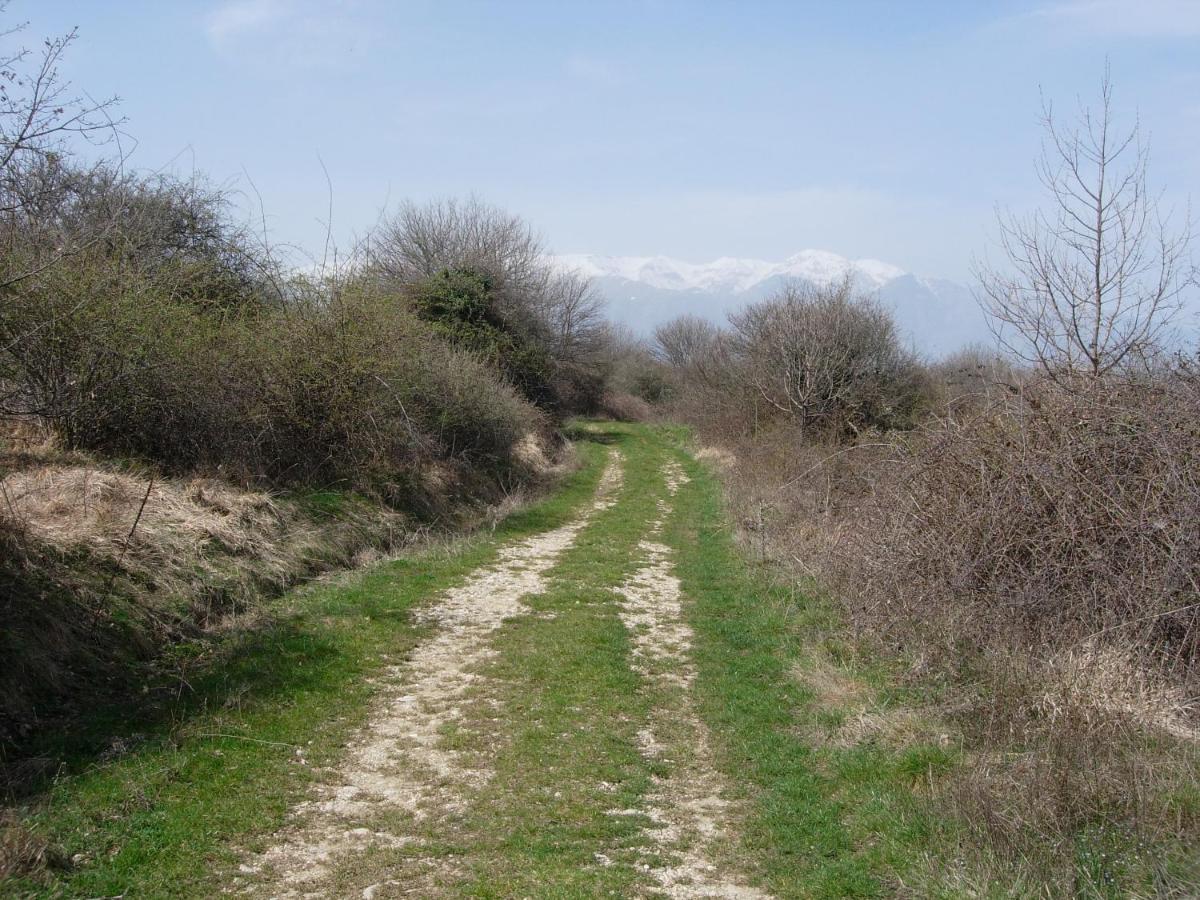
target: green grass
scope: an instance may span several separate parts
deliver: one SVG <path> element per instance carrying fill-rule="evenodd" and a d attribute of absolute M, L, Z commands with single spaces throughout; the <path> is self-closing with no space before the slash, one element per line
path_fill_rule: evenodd
<path fill-rule="evenodd" d="M 744 851 L 778 897 L 869 897 L 890 895 L 918 855 L 944 839 L 948 826 L 930 813 L 915 792 L 953 764 L 953 753 L 938 746 L 893 747 L 870 745 L 839 748 L 816 745 L 810 737 L 838 723 L 843 716 L 821 704 L 793 673 L 816 653 L 825 652 L 824 639 L 840 631 L 829 605 L 816 596 L 772 586 L 749 566 L 734 545 L 716 479 L 698 463 L 687 461 L 691 482 L 682 491 L 666 538 L 678 551 L 678 575 L 691 602 L 691 621 L 697 635 L 698 698 L 701 714 L 712 730 L 720 764 L 733 782 L 743 786 L 748 808 L 742 828 Z M 863 672 L 861 678 L 869 684 L 873 673 Z"/>
<path fill-rule="evenodd" d="M 178 699 L 149 720 L 132 719 L 121 709 L 96 711 L 90 718 L 90 733 L 41 747 L 41 755 L 56 762 L 59 775 L 24 807 L 24 825 L 78 861 L 70 870 L 0 885 L 3 895 L 62 896 L 213 897 L 242 846 L 254 847 L 256 836 L 274 831 L 310 781 L 312 767 L 336 758 L 346 738 L 363 719 L 372 691 L 367 678 L 422 637 L 410 621 L 409 610 L 493 557 L 501 542 L 561 525 L 594 492 L 603 449 L 594 444 L 581 444 L 584 466 L 555 496 L 510 516 L 490 535 L 412 555 L 363 573 L 295 592 L 280 600 L 273 620 L 230 639 L 219 648 L 220 656 L 180 683 Z M 114 752 L 107 758 L 85 753 L 102 733 L 114 737 Z M 302 748 L 308 765 L 299 763 L 296 749 Z"/>

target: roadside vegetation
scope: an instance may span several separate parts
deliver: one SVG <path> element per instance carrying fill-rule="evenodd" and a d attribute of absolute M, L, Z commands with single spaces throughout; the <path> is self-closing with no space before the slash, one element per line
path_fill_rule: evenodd
<path fill-rule="evenodd" d="M 214 896 L 236 875 L 241 853 L 284 823 L 287 811 L 339 756 L 368 713 L 380 671 L 428 636 L 431 627 L 416 620 L 412 611 L 474 569 L 491 561 L 505 542 L 562 525 L 592 495 L 602 467 L 598 445 L 583 444 L 579 467 L 552 497 L 524 507 L 490 529 L 467 537 L 428 543 L 363 572 L 345 573 L 295 590 L 258 608 L 259 626 L 240 629 L 221 642 L 218 657 L 189 673 L 185 684 L 168 672 L 146 684 L 156 704 L 110 703 L 82 718 L 82 728 L 39 735 L 30 758 L 53 764 L 26 788 L 2 832 L 0 892 L 7 896 Z M 175 648 L 184 657 L 212 643 L 203 641 Z"/>
<path fill-rule="evenodd" d="M 899 709 L 888 709 L 836 659 L 810 660 L 809 688 L 841 707 L 858 707 L 857 720 L 832 722 L 835 741 L 864 747 L 934 741 L 953 749 L 954 765 L 932 768 L 924 786 L 929 806 L 962 828 L 960 849 L 951 857 L 933 852 L 919 893 L 1081 896 L 1185 896 L 1198 884 L 1200 738 L 1196 521 L 1199 411 L 1194 353 L 1170 342 L 1171 317 L 1196 283 L 1186 226 L 1155 207 L 1139 135 L 1117 131 L 1107 82 L 1099 106 L 1066 125 L 1046 110 L 1047 153 L 1040 167 L 1050 204 L 1027 220 L 1002 220 L 1007 260 L 979 274 L 1004 354 L 973 347 L 931 364 L 904 350 L 887 313 L 849 284 L 784 292 L 731 317 L 727 329 L 685 317 L 659 329 L 656 343 L 671 384 L 665 414 L 696 425 L 705 458 L 724 473 L 743 544 L 755 557 L 834 599 L 855 659 L 890 658 L 902 667 L 892 677 L 913 690 Z"/>

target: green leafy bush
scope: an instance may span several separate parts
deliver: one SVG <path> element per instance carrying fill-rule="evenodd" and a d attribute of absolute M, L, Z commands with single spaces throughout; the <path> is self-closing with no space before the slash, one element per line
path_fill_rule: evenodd
<path fill-rule="evenodd" d="M 514 325 L 501 313 L 493 287 L 493 276 L 467 269 L 446 269 L 413 285 L 411 295 L 418 314 L 454 345 L 470 352 L 496 369 L 527 399 L 542 407 L 555 407 L 556 395 L 554 387 L 555 364 L 549 352 L 525 330 Z"/>

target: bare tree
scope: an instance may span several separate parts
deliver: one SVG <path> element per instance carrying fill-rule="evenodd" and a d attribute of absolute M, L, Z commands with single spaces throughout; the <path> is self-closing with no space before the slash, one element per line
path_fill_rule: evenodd
<path fill-rule="evenodd" d="M 719 362 L 723 354 L 722 350 L 723 336 L 720 328 L 713 323 L 696 315 L 685 314 L 658 326 L 654 332 L 654 352 L 659 359 L 682 373 L 696 375 L 707 381 L 706 377 Z"/>
<path fill-rule="evenodd" d="M 63 245 L 55 246 L 51 252 L 31 258 L 26 254 L 13 252 L 12 242 L 28 230 L 30 212 L 47 201 L 46 193 L 60 188 L 58 180 L 48 176 L 67 152 L 72 138 L 106 141 L 113 138 L 120 123 L 111 116 L 116 97 L 97 102 L 84 92 L 77 92 L 62 77 L 58 68 L 67 49 L 78 36 L 74 29 L 65 35 L 44 40 L 38 54 L 25 48 L 0 58 L 0 224 L 4 229 L 9 251 L 0 269 L 0 289 L 30 277 L 57 263 L 76 248 Z M 25 29 L 24 23 L 0 32 L 0 37 L 11 37 Z M 8 4 L 0 3 L 0 16 Z"/>
<path fill-rule="evenodd" d="M 24 155 L 41 155 L 54 151 L 61 142 L 73 135 L 94 135 L 102 131 L 107 138 L 115 124 L 108 111 L 118 100 L 114 97 L 98 103 L 85 94 L 74 93 L 69 82 L 63 80 L 57 68 L 64 54 L 77 37 L 77 31 L 73 29 L 65 35 L 45 40 L 39 56 L 24 48 L 0 59 L 0 171 L 7 172 L 10 166 Z M 25 25 L 21 24 L 0 33 L 0 37 L 9 37 L 23 30 Z M 0 14 L 5 12 L 7 4 L 0 4 Z"/>
<path fill-rule="evenodd" d="M 549 332 L 552 354 L 559 359 L 580 361 L 592 357 L 606 346 L 609 335 L 605 318 L 605 301 L 590 280 L 575 272 L 556 272 L 548 276 L 542 294 L 539 312 Z"/>
<path fill-rule="evenodd" d="M 1127 132 L 1118 131 L 1113 118 L 1111 81 L 1106 71 L 1098 111 L 1082 106 L 1075 124 L 1063 127 L 1048 102 L 1043 109 L 1044 142 L 1037 173 L 1049 196 L 1049 207 L 1026 218 L 999 215 L 1003 249 L 1009 266 L 1000 269 L 978 266 L 984 301 L 998 339 L 1024 361 L 1053 374 L 1086 374 L 1096 378 L 1134 360 L 1158 342 L 1196 274 L 1189 260 L 1190 222 L 1173 232 L 1147 185 L 1148 151 L 1137 123 Z"/>
<path fill-rule="evenodd" d="M 422 205 L 406 203 L 391 217 L 383 221 L 370 238 L 368 255 L 382 275 L 403 282 L 420 280 L 446 269 L 471 269 L 490 276 L 497 291 L 527 293 L 539 292 L 546 280 L 542 245 L 537 235 L 522 219 L 473 197 L 465 201 L 449 199 Z"/>

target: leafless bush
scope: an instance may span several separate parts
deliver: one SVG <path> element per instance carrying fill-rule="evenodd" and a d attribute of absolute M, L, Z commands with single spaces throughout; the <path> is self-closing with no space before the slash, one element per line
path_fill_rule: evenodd
<path fill-rule="evenodd" d="M 603 316 L 604 302 L 588 280 L 577 273 L 558 271 L 549 265 L 541 240 L 524 220 L 472 197 L 468 201 L 444 200 L 423 205 L 405 204 L 371 234 L 365 253 L 367 274 L 393 290 L 423 293 L 432 285 L 437 295 L 437 317 L 446 335 L 476 353 L 482 340 L 487 346 L 483 353 L 530 399 L 556 415 L 594 412 L 611 365 L 610 333 Z M 454 299 L 471 280 L 477 284 L 458 300 Z M 514 372 L 529 374 L 536 370 L 537 378 L 514 377 Z"/>
<path fill-rule="evenodd" d="M 405 282 L 418 281 L 446 269 L 468 269 L 488 275 L 505 291 L 530 292 L 541 287 L 548 273 L 543 262 L 543 247 L 536 233 L 519 217 L 472 197 L 465 201 L 449 199 L 422 205 L 406 203 L 371 235 L 368 252 L 372 261 L 387 276 Z"/>
<path fill-rule="evenodd" d="M 703 378 L 713 372 L 713 367 L 719 365 L 724 352 L 722 345 L 723 337 L 720 327 L 707 320 L 693 315 L 684 315 L 656 327 L 654 335 L 656 349 L 663 361 L 674 368 Z"/>
<path fill-rule="evenodd" d="M 656 356 L 653 346 L 637 336 L 627 327 L 614 324 L 608 324 L 605 350 L 607 369 L 606 389 L 612 393 L 631 395 L 647 403 L 661 408 L 675 393 L 671 368 Z"/>
<path fill-rule="evenodd" d="M 653 415 L 653 411 L 649 403 L 639 397 L 625 393 L 606 392 L 601 399 L 599 413 L 617 421 L 630 422 L 642 422 L 649 421 Z"/>
<path fill-rule="evenodd" d="M 1003 646 L 1033 648 L 1035 653 L 1095 640 L 1142 652 L 1153 667 L 1185 680 L 1195 677 L 1200 637 L 1200 540 L 1195 531 L 1195 510 L 1200 508 L 1200 456 L 1194 436 L 1200 426 L 1200 384 L 1186 367 L 1172 377 L 1132 382 L 1112 380 L 1068 386 L 1044 380 L 998 401 L 980 413 L 938 419 L 911 441 L 898 443 L 891 476 L 843 546 L 842 560 L 859 616 L 901 634 L 915 628 L 922 641 L 950 650 Z"/>
<path fill-rule="evenodd" d="M 772 297 L 731 314 L 729 331 L 695 317 L 682 317 L 657 329 L 656 350 L 673 371 L 678 391 L 672 405 L 677 416 L 700 426 L 706 433 L 730 440 L 763 431 L 779 421 L 790 423 L 819 441 L 823 432 L 845 438 L 866 430 L 909 427 L 928 398 L 924 370 L 900 343 L 891 314 L 870 297 L 856 296 L 850 282 L 821 287 L 792 283 Z"/>
<path fill-rule="evenodd" d="M 548 276 L 541 296 L 538 313 L 548 332 L 549 350 L 556 359 L 583 362 L 595 361 L 608 347 L 610 335 L 604 314 L 605 302 L 590 280 L 574 272 L 555 272 Z"/>
<path fill-rule="evenodd" d="M 995 350 L 979 345 L 969 345 L 928 365 L 932 396 L 931 408 L 950 406 L 961 412 L 972 406 L 979 408 L 1007 393 L 1017 390 L 1028 380 L 1028 372 Z"/>
<path fill-rule="evenodd" d="M 465 201 L 450 199 L 424 204 L 406 203 L 371 234 L 366 254 L 373 271 L 394 285 L 414 284 L 445 271 L 466 271 L 486 276 L 496 297 L 499 311 L 512 326 L 529 332 L 547 326 L 543 319 L 551 273 L 544 260 L 544 247 L 534 230 L 521 218 L 473 197 Z"/>
<path fill-rule="evenodd" d="M 857 430 L 863 427 L 899 425 L 909 418 L 917 396 L 913 387 L 916 365 L 899 341 L 893 317 L 873 299 L 854 296 L 852 284 L 848 281 L 825 288 L 791 285 L 773 298 L 731 315 L 733 349 L 740 363 L 739 373 L 770 407 L 807 429 Z"/>
<path fill-rule="evenodd" d="M 1060 846 L 1095 828 L 1096 835 L 1133 834 L 1147 846 L 1195 844 L 1198 823 L 1175 812 L 1178 792 L 1196 776 L 1200 722 L 1195 697 L 1200 674 L 1200 535 L 1195 528 L 1200 501 L 1200 383 L 1188 366 L 1136 382 L 1082 375 L 1072 382 L 1044 379 L 978 408 L 936 420 L 906 441 L 896 443 L 867 501 L 854 507 L 831 551 L 831 572 L 858 628 L 913 658 L 919 669 L 952 685 L 951 714 L 973 751 L 946 798 L 992 852 L 1034 868 L 1043 882 L 1066 884 L 1096 876 L 1061 858 Z"/>
<path fill-rule="evenodd" d="M 665 410 L 670 417 L 690 424 L 698 429 L 710 440 L 735 441 L 748 434 L 757 433 L 762 409 L 764 419 L 771 416 L 763 399 L 741 377 L 728 332 L 713 323 L 696 316 L 684 315 L 655 329 L 653 353 L 664 366 L 667 378 Z"/>

